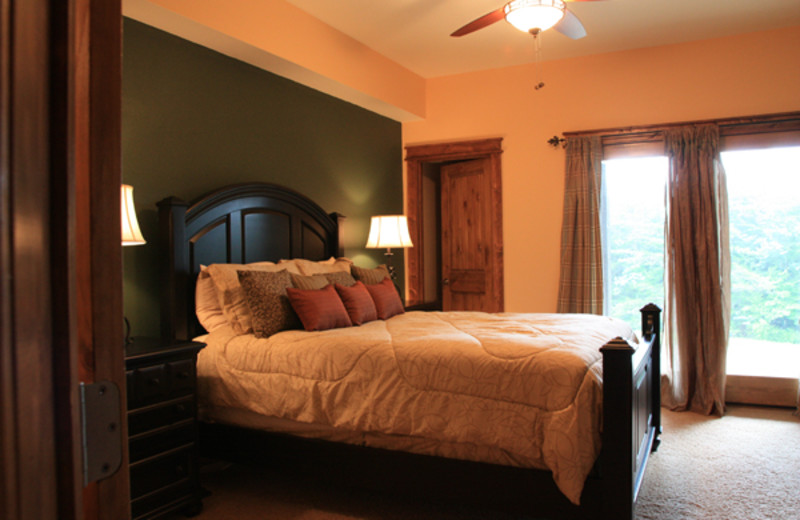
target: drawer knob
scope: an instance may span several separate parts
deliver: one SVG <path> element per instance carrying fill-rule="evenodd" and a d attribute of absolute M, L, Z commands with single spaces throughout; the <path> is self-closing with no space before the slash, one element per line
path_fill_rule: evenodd
<path fill-rule="evenodd" d="M 160 385 L 160 379 L 156 377 L 157 378 L 152 378 L 148 379 L 148 381 L 149 385 L 153 386 L 157 386 Z"/>

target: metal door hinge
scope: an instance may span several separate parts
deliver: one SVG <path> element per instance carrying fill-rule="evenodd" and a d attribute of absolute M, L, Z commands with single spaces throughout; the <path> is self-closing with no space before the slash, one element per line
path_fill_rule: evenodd
<path fill-rule="evenodd" d="M 84 487 L 92 482 L 111 476 L 119 469 L 122 459 L 122 444 L 120 392 L 116 384 L 108 380 L 88 384 L 80 383 L 81 426 L 82 432 L 83 462 L 83 469 Z"/>

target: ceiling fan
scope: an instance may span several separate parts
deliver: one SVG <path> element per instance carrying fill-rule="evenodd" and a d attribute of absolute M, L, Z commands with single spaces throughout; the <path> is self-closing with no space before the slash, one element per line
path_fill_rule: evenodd
<path fill-rule="evenodd" d="M 566 6 L 565 1 L 596 1 L 598 0 L 512 0 L 500 8 L 484 15 L 463 26 L 450 35 L 454 37 L 460 37 L 486 27 L 504 18 L 517 29 L 535 35 L 542 31 L 552 28 L 570 38 L 577 39 L 586 36 L 586 31 L 579 20 Z"/>

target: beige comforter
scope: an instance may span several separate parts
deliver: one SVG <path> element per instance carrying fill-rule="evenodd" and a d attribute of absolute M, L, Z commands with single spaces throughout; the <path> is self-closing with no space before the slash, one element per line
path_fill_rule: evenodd
<path fill-rule="evenodd" d="M 340 430 L 419 440 L 404 449 L 472 460 L 551 470 L 557 486 L 574 503 L 578 503 L 584 482 L 599 452 L 602 417 L 602 365 L 599 347 L 616 336 L 636 341 L 629 326 L 620 321 L 592 315 L 411 312 L 355 327 L 316 332 L 285 331 L 266 339 L 236 334 L 227 328 L 210 334 L 198 360 L 200 403 L 204 409 L 235 409 Z"/>

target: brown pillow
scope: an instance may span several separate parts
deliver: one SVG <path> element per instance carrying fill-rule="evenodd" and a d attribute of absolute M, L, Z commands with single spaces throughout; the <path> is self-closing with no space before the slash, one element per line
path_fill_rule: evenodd
<path fill-rule="evenodd" d="M 238 274 L 239 281 L 244 291 L 246 300 L 252 315 L 252 326 L 254 334 L 258 337 L 268 337 L 280 331 L 290 329 L 299 328 L 299 322 L 288 300 L 286 290 L 292 286 L 290 275 L 286 270 L 276 272 L 240 270 Z"/>
<path fill-rule="evenodd" d="M 327 278 L 323 275 L 316 275 L 308 276 L 292 274 L 291 275 L 293 286 L 298 289 L 309 290 L 319 290 L 330 284 Z"/>
<path fill-rule="evenodd" d="M 349 273 L 341 271 L 336 272 L 322 273 L 308 276 L 291 274 L 292 281 L 295 288 L 307 290 L 315 290 L 320 289 L 329 284 L 338 283 L 345 286 L 351 286 L 355 283 L 355 279 Z"/>
<path fill-rule="evenodd" d="M 362 282 L 358 281 L 351 287 L 347 287 L 340 284 L 335 284 L 335 288 L 341 299 L 346 309 L 350 319 L 353 325 L 359 325 L 377 319 L 377 311 L 373 300 L 369 292 L 366 287 Z"/>
<path fill-rule="evenodd" d="M 389 318 L 395 315 L 404 313 L 404 307 L 394 284 L 389 278 L 385 278 L 381 283 L 368 285 L 366 287 L 376 307 L 378 318 L 384 320 Z"/>
<path fill-rule="evenodd" d="M 363 282 L 364 284 L 369 285 L 381 283 L 385 278 L 389 278 L 389 274 L 388 269 L 385 265 L 381 265 L 373 269 L 369 269 L 363 268 L 353 265 L 351 269 L 352 274 L 355 279 Z"/>
<path fill-rule="evenodd" d="M 315 331 L 343 327 L 348 327 L 352 325 L 345 307 L 333 286 L 329 284 L 321 290 L 306 290 L 289 287 L 287 291 L 289 301 L 302 322 L 306 331 Z"/>
<path fill-rule="evenodd" d="M 321 274 L 332 284 L 339 284 L 346 287 L 352 287 L 356 282 L 355 278 L 348 272 L 339 271 Z"/>

